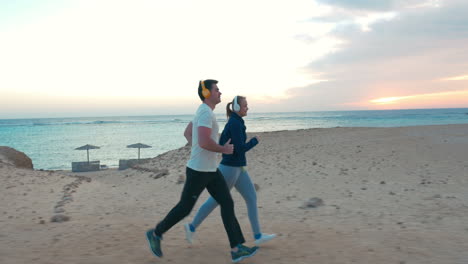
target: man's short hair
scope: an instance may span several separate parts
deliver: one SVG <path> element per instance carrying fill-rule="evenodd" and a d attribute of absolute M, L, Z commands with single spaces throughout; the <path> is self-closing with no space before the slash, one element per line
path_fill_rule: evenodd
<path fill-rule="evenodd" d="M 212 89 L 212 85 L 218 83 L 218 81 L 213 79 L 207 79 L 203 81 L 206 88 L 207 89 L 211 91 Z M 204 101 L 205 99 L 202 93 L 202 90 L 201 81 L 199 81 L 198 90 L 198 94 L 201 100 Z"/>

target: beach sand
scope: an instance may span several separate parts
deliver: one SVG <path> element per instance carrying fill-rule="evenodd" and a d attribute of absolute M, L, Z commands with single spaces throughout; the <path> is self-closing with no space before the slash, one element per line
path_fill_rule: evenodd
<path fill-rule="evenodd" d="M 433 263 L 468 263 L 468 125 L 442 125 L 394 128 L 330 128 L 258 133 L 260 144 L 248 153 L 248 170 L 253 181 L 259 186 L 258 199 L 260 222 L 264 233 L 277 233 L 278 237 L 262 246 L 257 254 L 241 263 L 390 263 L 394 264 Z M 18 168 L 0 161 L 0 263 L 33 263 L 37 264 L 68 263 L 140 263 L 230 263 L 229 246 L 218 209 L 213 212 L 197 230 L 195 244 L 189 245 L 184 239 L 183 223 L 188 222 L 208 195 L 204 192 L 188 219 L 182 221 L 165 234 L 163 242 L 164 258 L 158 259 L 149 252 L 144 232 L 160 221 L 177 202 L 181 193 L 189 151 L 188 146 L 162 154 L 136 169 L 120 171 L 113 169 L 89 173 L 75 173 L 60 171 L 36 171 Z M 244 201 L 236 191 L 232 190 L 236 213 L 249 246 L 254 244 Z M 323 199 L 323 206 L 307 207 L 306 202 L 313 197 Z M 55 215 L 70 217 L 62 222 L 50 222 Z"/>

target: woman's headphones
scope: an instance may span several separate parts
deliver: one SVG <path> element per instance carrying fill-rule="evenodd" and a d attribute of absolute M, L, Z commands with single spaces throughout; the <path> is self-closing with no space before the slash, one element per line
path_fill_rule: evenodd
<path fill-rule="evenodd" d="M 233 101 L 233 109 L 235 112 L 239 112 L 240 110 L 240 106 L 238 102 L 238 96 L 235 96 L 234 100 Z"/>
<path fill-rule="evenodd" d="M 205 86 L 204 81 L 205 80 L 201 80 L 202 94 L 205 99 L 209 98 L 211 95 L 210 89 L 209 91 Z"/>

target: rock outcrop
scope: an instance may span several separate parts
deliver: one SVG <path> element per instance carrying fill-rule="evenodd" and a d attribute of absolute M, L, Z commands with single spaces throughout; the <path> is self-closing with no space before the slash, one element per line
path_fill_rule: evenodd
<path fill-rule="evenodd" d="M 31 159 L 25 154 L 12 148 L 4 146 L 0 146 L 0 162 L 12 165 L 18 168 L 33 169 L 33 164 Z"/>

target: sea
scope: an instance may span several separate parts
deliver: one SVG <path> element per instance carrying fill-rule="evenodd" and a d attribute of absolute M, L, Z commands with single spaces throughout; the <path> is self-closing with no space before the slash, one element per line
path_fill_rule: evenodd
<path fill-rule="evenodd" d="M 100 164 L 110 167 L 118 167 L 119 159 L 133 159 L 138 157 L 138 149 L 126 147 L 131 144 L 142 143 L 152 147 L 140 149 L 140 158 L 151 158 L 168 151 L 184 146 L 186 142 L 183 133 L 186 126 L 192 119 L 194 115 L 155 115 L 149 116 L 80 117 L 64 118 L 4 119 L 0 119 L 0 146 L 8 146 L 25 153 L 31 158 L 35 169 L 54 170 L 71 170 L 71 161 L 87 161 L 87 150 L 74 150 L 79 147 L 88 144 L 100 147 L 89 151 L 90 160 L 100 160 Z M 468 123 L 468 108 L 444 109 L 381 110 L 347 111 L 326 111 L 275 113 L 250 113 L 244 118 L 247 128 L 247 132 L 259 132 L 316 128 L 345 127 L 393 127 Z M 225 114 L 217 114 L 217 119 L 222 130 L 227 120 Z"/>

